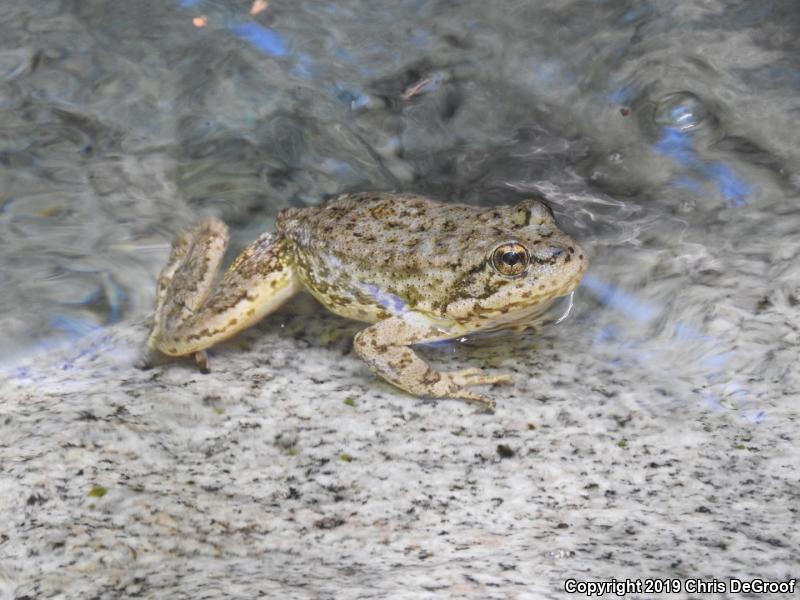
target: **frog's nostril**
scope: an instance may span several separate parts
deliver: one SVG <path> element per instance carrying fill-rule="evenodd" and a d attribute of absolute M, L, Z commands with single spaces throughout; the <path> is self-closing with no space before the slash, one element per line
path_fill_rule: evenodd
<path fill-rule="evenodd" d="M 561 248 L 552 248 L 550 249 L 551 253 L 551 257 L 556 258 L 560 257 L 564 254 L 564 250 Z"/>

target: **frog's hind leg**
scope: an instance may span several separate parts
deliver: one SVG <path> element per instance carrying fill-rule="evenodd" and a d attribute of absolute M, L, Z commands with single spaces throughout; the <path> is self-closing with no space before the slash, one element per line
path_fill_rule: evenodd
<path fill-rule="evenodd" d="M 268 233 L 261 236 L 240 254 L 227 271 L 215 292 L 214 284 L 228 241 L 227 227 L 218 219 L 207 219 L 179 238 L 174 245 L 169 261 L 159 279 L 153 331 L 148 341 L 148 348 L 172 356 L 194 355 L 202 370 L 208 370 L 205 349 L 252 325 L 278 307 L 301 288 L 287 256 L 285 239 L 275 233 Z"/>

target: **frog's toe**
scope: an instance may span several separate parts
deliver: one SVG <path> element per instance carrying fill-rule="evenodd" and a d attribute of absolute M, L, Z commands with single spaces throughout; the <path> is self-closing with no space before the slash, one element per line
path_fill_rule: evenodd
<path fill-rule="evenodd" d="M 143 371 L 153 369 L 154 363 L 150 356 L 146 355 L 141 355 L 135 360 L 134 365 L 135 368 Z"/>
<path fill-rule="evenodd" d="M 209 361 L 208 356 L 205 350 L 195 352 L 193 356 L 196 364 L 197 364 L 202 374 L 206 374 L 210 373 Z"/>
<path fill-rule="evenodd" d="M 157 353 L 150 348 L 144 348 L 134 362 L 134 367 L 140 370 L 148 370 L 154 367 L 158 359 Z"/>
<path fill-rule="evenodd" d="M 496 404 L 495 400 L 487 396 L 474 391 L 466 387 L 456 387 L 450 391 L 447 395 L 452 398 L 456 399 L 465 400 L 480 406 L 487 412 L 491 413 L 495 412 Z"/>
<path fill-rule="evenodd" d="M 497 403 L 491 398 L 472 390 L 471 386 L 487 385 L 511 382 L 511 376 L 506 374 L 488 375 L 478 368 L 471 368 L 442 374 L 443 378 L 447 383 L 448 388 L 444 395 L 448 397 L 470 401 L 483 406 L 487 412 L 494 412 Z"/>
<path fill-rule="evenodd" d="M 462 379 L 466 379 L 483 373 L 482 369 L 478 368 L 470 368 L 461 370 L 449 372 L 450 376 L 455 379 L 458 378 Z"/>
<path fill-rule="evenodd" d="M 499 384 L 509 383 L 513 380 L 510 374 L 487 374 L 482 370 L 478 368 L 472 368 L 453 372 L 450 375 L 454 382 L 464 386 Z"/>

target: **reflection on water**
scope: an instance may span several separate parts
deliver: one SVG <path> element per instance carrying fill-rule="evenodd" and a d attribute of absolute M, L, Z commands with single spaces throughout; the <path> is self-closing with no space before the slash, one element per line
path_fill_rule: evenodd
<path fill-rule="evenodd" d="M 612 367 L 639 370 L 668 403 L 691 397 L 707 406 L 735 408 L 757 422 L 775 387 L 797 384 L 790 370 L 800 299 L 795 257 L 800 247 L 797 162 L 800 151 L 800 69 L 796 64 L 800 27 L 792 0 L 753 3 L 612 1 L 506 1 L 501 11 L 488 2 L 380 1 L 237 2 L 192 0 L 125 3 L 103 1 L 28 3 L 14 0 L 5 4 L 0 55 L 0 354 L 8 363 L 25 353 L 76 338 L 116 322 L 141 319 L 151 307 L 155 279 L 175 232 L 204 215 L 219 215 L 233 225 L 240 246 L 271 225 L 279 208 L 318 203 L 332 193 L 362 189 L 408 189 L 446 200 L 488 204 L 514 201 L 536 191 L 550 198 L 562 225 L 592 250 L 592 271 L 578 294 L 574 314 L 558 327 L 567 345 L 604 357 Z"/>

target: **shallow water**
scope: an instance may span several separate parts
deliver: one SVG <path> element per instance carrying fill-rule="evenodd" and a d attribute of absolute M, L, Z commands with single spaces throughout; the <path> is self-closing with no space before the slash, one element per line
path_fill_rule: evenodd
<path fill-rule="evenodd" d="M 610 370 L 638 371 L 643 383 L 635 402 L 653 409 L 730 410 L 757 423 L 783 395 L 795 393 L 800 291 L 800 211 L 798 204 L 800 137 L 800 15 L 792 0 L 753 2 L 538 1 L 474 2 L 280 1 L 256 5 L 234 1 L 81 2 L 5 2 L 0 69 L 0 355 L 7 364 L 119 322 L 141 321 L 151 308 L 155 281 L 174 234 L 203 215 L 218 215 L 232 225 L 237 249 L 270 225 L 281 207 L 315 204 L 340 191 L 387 189 L 418 191 L 443 200 L 486 204 L 511 202 L 534 193 L 548 197 L 562 225 L 589 249 L 593 263 L 569 318 L 557 327 L 566 350 L 606 356 Z"/>

